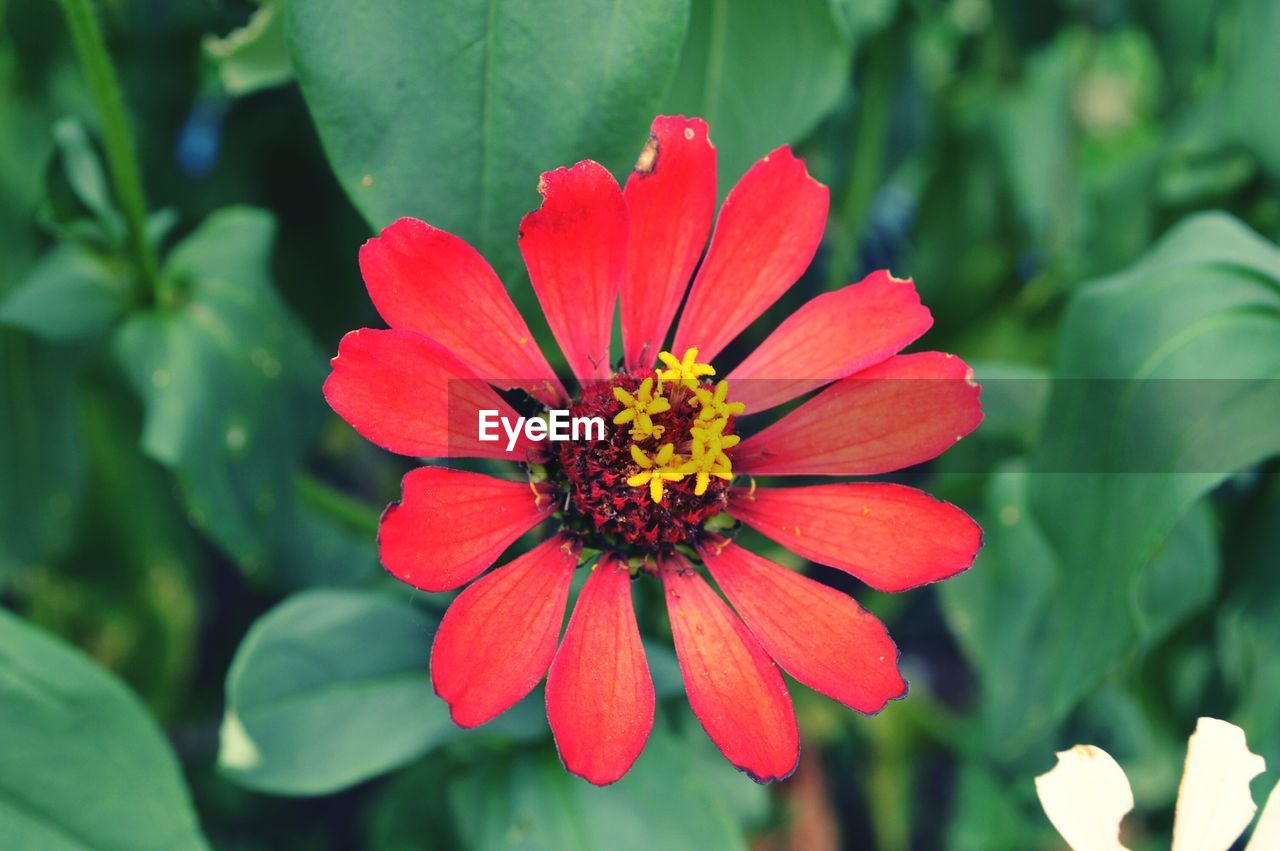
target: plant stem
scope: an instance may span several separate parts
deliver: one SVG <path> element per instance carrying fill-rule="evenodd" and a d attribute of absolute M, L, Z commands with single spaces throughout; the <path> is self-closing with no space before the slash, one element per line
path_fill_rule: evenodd
<path fill-rule="evenodd" d="M 900 50 L 892 40 L 899 30 L 891 26 L 886 32 L 873 39 L 869 45 L 860 86 L 851 142 L 852 157 L 848 184 L 840 205 L 838 219 L 841 237 L 837 242 L 828 266 L 827 289 L 835 289 L 850 282 L 850 278 L 855 272 L 857 249 L 865 227 L 867 215 L 876 192 L 883 181 L 889 122 L 892 104 L 892 85 Z"/>
<path fill-rule="evenodd" d="M 379 524 L 379 510 L 359 500 L 341 492 L 329 485 L 307 474 L 299 474 L 294 481 L 298 496 L 305 503 L 354 530 L 366 533 L 371 536 L 376 534 Z"/>
<path fill-rule="evenodd" d="M 116 196 L 124 214 L 128 247 L 136 267 L 137 274 L 149 296 L 156 296 L 160 287 L 157 256 L 146 230 L 146 205 L 135 144 L 126 115 L 119 81 L 105 44 L 101 27 L 90 0 L 60 0 L 76 52 L 98 110 L 109 171 Z"/>

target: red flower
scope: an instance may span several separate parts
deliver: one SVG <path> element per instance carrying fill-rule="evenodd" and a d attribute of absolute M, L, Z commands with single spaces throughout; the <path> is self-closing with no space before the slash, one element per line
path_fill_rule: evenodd
<path fill-rule="evenodd" d="M 430 592 L 466 587 L 445 613 L 431 653 L 431 680 L 460 726 L 476 726 L 500 714 L 547 677 L 546 710 L 567 769 L 599 785 L 620 779 L 639 755 L 653 723 L 654 693 L 631 601 L 631 579 L 651 575 L 661 580 L 690 705 L 711 737 L 733 764 L 763 782 L 788 776 L 798 760 L 798 733 L 788 691 L 779 670 L 862 713 L 874 713 L 905 693 L 895 646 L 881 623 L 847 595 L 756 555 L 725 538 L 726 513 L 807 559 L 848 572 L 875 588 L 894 593 L 966 570 L 980 546 L 980 528 L 959 509 L 906 486 L 870 482 L 758 488 L 753 475 L 865 476 L 929 461 L 976 427 L 982 416 L 971 370 L 951 354 L 897 354 L 932 325 L 912 283 L 879 271 L 858 284 L 816 297 L 785 320 L 718 385 L 710 361 L 788 290 L 810 264 L 824 231 L 829 194 L 783 146 L 751 168 L 727 197 L 714 226 L 715 153 L 702 120 L 660 116 L 624 190 L 599 164 L 588 161 L 542 175 L 543 205 L 522 221 L 518 240 L 537 297 L 582 391 L 572 398 L 548 363 L 493 270 L 465 241 L 416 220 L 400 219 L 362 247 L 359 263 L 371 297 L 391 330 L 358 330 L 344 337 L 324 391 L 332 407 L 369 440 L 406 456 L 505 458 L 523 463 L 522 482 L 427 465 L 405 476 L 402 501 L 387 508 L 378 537 L 382 562 L 398 579 Z M 478 440 L 477 411 L 488 408 L 514 420 L 522 397 L 530 408 L 569 408 L 575 416 L 600 416 L 615 423 L 605 440 L 556 443 Z M 516 539 L 551 517 L 559 527 L 545 542 L 476 581 Z M 740 439 L 738 421 L 826 386 L 774 423 Z M 573 575 L 585 547 L 599 552 L 558 646 Z M 610 352 L 613 314 L 620 295 L 623 360 L 615 370 Z M 658 354 L 687 291 L 671 352 Z M 713 591 L 692 559 L 704 566 L 729 602 Z"/>

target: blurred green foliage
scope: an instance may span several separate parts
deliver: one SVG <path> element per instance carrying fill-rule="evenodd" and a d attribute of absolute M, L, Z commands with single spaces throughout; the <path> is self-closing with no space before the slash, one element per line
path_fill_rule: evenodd
<path fill-rule="evenodd" d="M 743 848 L 1057 848 L 1031 787 L 1057 750 L 1083 740 L 1107 748 L 1128 770 L 1139 806 L 1125 837 L 1134 849 L 1165 847 L 1185 739 L 1201 713 L 1236 720 L 1272 766 L 1280 765 L 1280 478 L 1277 474 L 1280 356 L 1280 120 L 1273 87 L 1280 73 L 1280 6 L 1269 0 L 875 0 L 668 0 L 645 4 L 474 2 L 0 3 L 0 603 L 0 846 L 29 848 Z M 792 685 L 807 744 L 799 773 L 768 791 L 737 774 L 711 749 L 686 708 L 658 598 L 636 592 L 661 708 L 652 741 L 631 775 L 607 790 L 587 786 L 558 767 L 537 693 L 479 731 L 457 730 L 425 678 L 430 635 L 446 601 L 396 586 L 377 567 L 373 530 L 408 464 L 366 444 L 322 406 L 324 359 L 345 329 L 377 324 L 354 262 L 360 241 L 399 215 L 417 215 L 467 238 L 493 261 L 539 335 L 549 342 L 514 250 L 518 218 L 536 205 L 538 172 L 591 157 L 624 174 L 655 112 L 697 113 L 710 121 L 724 189 L 774 145 L 792 143 L 833 193 L 830 227 L 813 269 L 726 357 L 740 356 L 791 308 L 878 267 L 914 277 L 937 322 L 924 344 L 968 358 L 987 383 L 985 426 L 940 461 L 905 478 L 964 505 L 984 524 L 987 547 L 967 575 L 899 597 L 868 593 L 830 571 L 811 569 L 884 617 L 899 644 L 912 695 L 867 719 Z M 1190 379 L 1224 379 L 1189 397 L 1160 389 Z M 92 9 L 100 16 L 109 52 L 93 60 Z M 120 79 L 124 111 L 112 112 L 112 75 Z"/>

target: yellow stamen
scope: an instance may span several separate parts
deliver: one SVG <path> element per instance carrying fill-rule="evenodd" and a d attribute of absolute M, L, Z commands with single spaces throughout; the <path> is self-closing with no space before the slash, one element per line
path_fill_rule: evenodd
<path fill-rule="evenodd" d="M 715 369 L 709 364 L 696 363 L 698 349 L 695 347 L 687 349 L 682 359 L 678 359 L 670 352 L 660 352 L 658 358 L 668 368 L 657 372 L 659 382 L 666 381 L 693 391 L 700 389 L 700 379 L 707 376 L 715 376 Z"/>
<path fill-rule="evenodd" d="M 618 425 L 631 424 L 630 454 L 638 469 L 625 480 L 631 487 L 648 487 L 653 502 L 662 502 L 666 484 L 694 476 L 694 494 L 701 496 L 708 491 L 712 479 L 732 480 L 732 462 L 724 452 L 741 442 L 738 435 L 724 433 L 731 418 L 745 411 L 745 404 L 728 401 L 728 381 L 721 380 L 712 388 L 702 386 L 704 378 L 716 375 L 712 365 L 697 362 L 697 348 L 689 348 L 679 360 L 671 352 L 661 352 L 658 357 L 663 366 L 655 370 L 655 377 L 646 378 L 633 393 L 617 388 L 613 389 L 614 396 L 623 407 L 613 420 Z M 687 455 L 678 454 L 672 441 L 661 444 L 656 452 L 648 452 L 636 444 L 649 439 L 660 440 L 668 428 L 654 419 L 679 405 L 691 405 L 698 413 L 688 432 Z M 664 383 L 673 389 L 669 395 L 663 396 Z"/>
<path fill-rule="evenodd" d="M 630 452 L 633 459 L 642 469 L 649 469 L 653 466 L 653 462 L 649 458 L 638 446 L 632 444 L 630 448 Z"/>
<path fill-rule="evenodd" d="M 660 439 L 666 427 L 653 424 L 652 416 L 670 411 L 671 407 L 669 400 L 653 393 L 654 379 L 651 377 L 644 380 L 634 395 L 619 387 L 612 388 L 613 396 L 625 408 L 612 419 L 615 425 L 633 424 L 630 433 L 631 438 L 638 441 L 650 438 Z"/>
<path fill-rule="evenodd" d="M 695 391 L 695 399 L 701 408 L 699 419 L 703 421 L 709 421 L 719 417 L 725 417 L 739 415 L 745 411 L 745 404 L 738 402 L 727 402 L 728 385 L 726 380 L 721 380 L 712 392 L 702 387 Z"/>
<path fill-rule="evenodd" d="M 633 443 L 630 448 L 632 459 L 640 469 L 626 480 L 628 485 L 634 487 L 649 486 L 651 499 L 655 502 L 661 502 L 664 492 L 665 482 L 682 480 L 687 475 L 683 471 L 684 459 L 675 453 L 673 444 L 665 443 L 652 457 Z"/>

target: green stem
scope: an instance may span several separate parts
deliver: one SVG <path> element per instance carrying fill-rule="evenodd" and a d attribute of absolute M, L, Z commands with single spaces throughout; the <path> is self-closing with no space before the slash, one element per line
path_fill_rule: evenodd
<path fill-rule="evenodd" d="M 124 214 L 128 247 L 136 266 L 138 276 L 149 295 L 156 296 L 160 287 L 157 256 L 146 230 L 146 206 L 135 143 L 127 119 L 119 81 L 107 50 L 99 20 L 89 0 L 60 0 L 78 57 L 99 113 L 108 166 L 116 196 Z"/>
<path fill-rule="evenodd" d="M 380 515 L 377 509 L 359 500 L 344 494 L 331 486 L 309 475 L 301 474 L 295 478 L 296 492 L 302 501 L 326 515 L 355 530 L 367 533 L 372 536 L 377 533 Z"/>
<path fill-rule="evenodd" d="M 849 181 L 838 212 L 838 220 L 841 233 L 828 266 L 827 289 L 834 289 L 851 282 L 849 278 L 855 273 L 856 253 L 874 195 L 884 180 L 885 154 L 892 103 L 891 92 L 897 59 L 901 54 L 900 41 L 895 39 L 898 29 L 891 27 L 871 42 L 867 54 L 851 140 L 852 155 Z"/>

